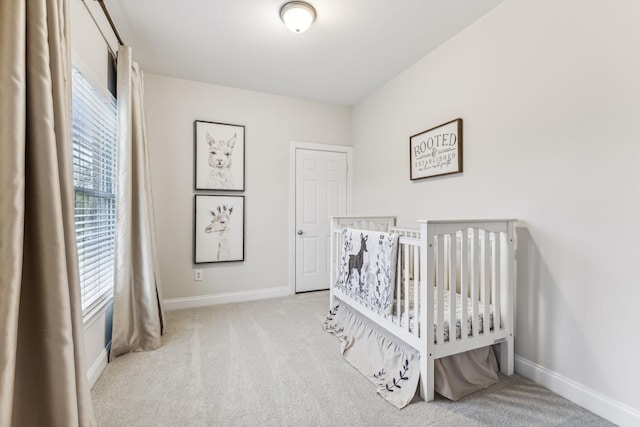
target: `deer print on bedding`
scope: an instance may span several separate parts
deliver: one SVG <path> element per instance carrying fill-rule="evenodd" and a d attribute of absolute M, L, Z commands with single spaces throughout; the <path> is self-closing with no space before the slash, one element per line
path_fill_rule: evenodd
<path fill-rule="evenodd" d="M 360 249 L 358 253 L 354 255 L 349 255 L 348 267 L 348 271 L 347 282 L 350 280 L 352 272 L 354 269 L 358 271 L 358 280 L 361 281 L 362 273 L 362 268 L 364 261 L 364 252 L 367 252 L 366 241 L 367 243 L 368 236 L 364 237 L 362 233 L 360 234 L 361 244 Z"/>
<path fill-rule="evenodd" d="M 220 138 L 216 139 L 207 131 L 206 138 L 209 148 L 208 163 L 211 169 L 208 181 L 209 188 L 226 189 L 232 189 L 235 187 L 234 178 L 231 171 L 233 149 L 237 140 L 237 133 L 227 140 Z"/>
<path fill-rule="evenodd" d="M 337 285 L 352 295 L 372 306 L 381 310 L 386 314 L 391 313 L 395 284 L 396 271 L 395 271 L 398 247 L 398 235 L 396 234 L 357 230 L 344 228 L 341 233 L 340 264 Z M 357 242 L 361 243 L 357 247 Z"/>
<path fill-rule="evenodd" d="M 230 259 L 230 255 L 231 251 L 230 246 L 230 231 L 229 222 L 231 215 L 233 212 L 233 207 L 228 207 L 225 205 L 217 206 L 217 208 L 213 211 L 209 211 L 212 217 L 210 224 L 204 229 L 205 233 L 219 233 L 219 236 L 217 250 L 217 260 L 225 260 Z"/>

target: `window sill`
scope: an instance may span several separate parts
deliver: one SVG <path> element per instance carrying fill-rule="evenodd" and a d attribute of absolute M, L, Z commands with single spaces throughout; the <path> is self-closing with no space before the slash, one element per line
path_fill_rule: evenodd
<path fill-rule="evenodd" d="M 97 320 L 100 316 L 110 309 L 113 305 L 113 297 L 105 299 L 94 307 L 88 312 L 83 316 L 83 322 L 85 330 L 91 327 Z"/>

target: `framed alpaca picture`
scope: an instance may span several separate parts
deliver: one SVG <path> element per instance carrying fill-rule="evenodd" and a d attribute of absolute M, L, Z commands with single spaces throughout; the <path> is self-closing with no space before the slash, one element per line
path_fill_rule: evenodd
<path fill-rule="evenodd" d="M 462 173 L 462 119 L 458 118 L 425 131 L 419 133 L 410 137 L 410 179 L 413 180 L 458 173 Z"/>
<path fill-rule="evenodd" d="M 195 152 L 194 160 L 195 166 L 195 190 L 217 190 L 244 191 L 244 166 L 245 126 L 196 120 L 194 124 Z"/>
<path fill-rule="evenodd" d="M 210 195 L 195 194 L 194 199 L 194 264 L 239 261 L 244 261 L 244 196 Z"/>

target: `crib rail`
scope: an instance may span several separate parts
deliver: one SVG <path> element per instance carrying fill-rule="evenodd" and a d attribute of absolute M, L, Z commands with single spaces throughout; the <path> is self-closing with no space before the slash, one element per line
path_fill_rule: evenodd
<path fill-rule="evenodd" d="M 333 231 L 342 228 L 350 228 L 374 231 L 388 232 L 391 228 L 395 226 L 396 220 L 396 216 L 330 216 Z"/>
<path fill-rule="evenodd" d="M 444 327 L 427 328 L 427 334 L 436 334 L 426 339 L 437 344 L 431 352 L 440 357 L 456 353 L 466 346 L 465 342 L 471 340 L 487 345 L 506 339 L 513 334 L 513 268 L 514 220 L 473 220 L 469 221 L 421 221 L 421 232 L 425 237 L 427 244 L 426 258 L 424 262 L 425 274 L 432 278 L 435 289 L 433 295 L 427 292 L 423 297 L 423 304 L 427 307 L 435 307 L 433 311 L 422 312 L 421 323 L 427 325 L 443 325 L 446 319 L 449 325 L 449 336 L 445 337 Z M 448 293 L 449 307 L 444 307 L 444 293 Z M 458 317 L 456 299 L 458 293 L 460 301 Z M 459 319 L 460 337 L 456 335 Z M 467 333 L 469 324 L 471 334 Z"/>

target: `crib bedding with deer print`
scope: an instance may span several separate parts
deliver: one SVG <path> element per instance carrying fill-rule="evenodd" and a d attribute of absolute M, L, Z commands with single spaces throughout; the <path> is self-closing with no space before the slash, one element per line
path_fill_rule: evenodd
<path fill-rule="evenodd" d="M 399 234 L 344 228 L 341 232 L 342 247 L 340 259 L 338 279 L 336 285 L 340 287 L 365 303 L 372 305 L 386 314 L 390 314 L 393 308 L 394 286 L 396 274 L 396 265 Z"/>
<path fill-rule="evenodd" d="M 492 347 L 499 349 L 500 369 L 506 375 L 513 374 L 513 343 L 515 244 L 515 220 L 483 220 L 419 221 L 420 229 L 403 229 L 395 226 L 395 217 L 332 217 L 331 251 L 330 311 L 323 328 L 340 338 L 342 356 L 375 384 L 380 395 L 400 409 L 413 400 L 417 388 L 425 401 L 433 400 L 435 391 L 446 397 L 455 400 L 497 382 L 498 365 Z"/>

